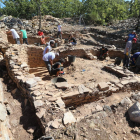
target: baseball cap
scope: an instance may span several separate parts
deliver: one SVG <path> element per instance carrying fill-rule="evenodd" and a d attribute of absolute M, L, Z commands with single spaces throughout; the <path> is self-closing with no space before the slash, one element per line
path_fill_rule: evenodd
<path fill-rule="evenodd" d="M 137 33 L 135 32 L 137 31 L 133 30 L 134 33 Z"/>

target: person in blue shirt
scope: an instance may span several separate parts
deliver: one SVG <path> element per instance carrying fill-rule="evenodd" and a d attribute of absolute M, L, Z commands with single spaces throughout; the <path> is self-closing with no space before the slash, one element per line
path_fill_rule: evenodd
<path fill-rule="evenodd" d="M 131 34 L 129 34 L 127 38 L 127 42 L 130 41 L 134 40 L 133 39 L 133 38 L 137 38 L 137 35 L 135 30 L 133 30 Z"/>
<path fill-rule="evenodd" d="M 132 66 L 134 66 L 138 57 L 139 57 L 140 53 L 140 52 L 136 52 L 131 58 L 131 62 Z"/>
<path fill-rule="evenodd" d="M 132 33 L 128 35 L 127 39 L 125 40 L 127 41 L 126 46 L 124 52 L 124 56 L 123 65 L 124 69 L 125 67 L 128 68 L 129 66 L 130 53 L 131 53 L 133 41 L 134 38 L 137 38 L 137 35 L 135 30 L 133 31 L 132 32 Z"/>

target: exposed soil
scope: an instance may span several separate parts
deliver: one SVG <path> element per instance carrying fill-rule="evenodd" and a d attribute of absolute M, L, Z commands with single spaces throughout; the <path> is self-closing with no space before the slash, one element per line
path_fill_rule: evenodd
<path fill-rule="evenodd" d="M 2 77 L 3 77 L 2 81 L 3 81 L 4 94 L 6 102 L 7 102 L 10 109 L 8 109 L 7 114 L 8 112 L 9 122 L 9 126 L 15 140 L 31 140 L 36 139 L 40 136 L 40 132 L 39 127 L 36 121 L 35 112 L 32 110 L 30 105 L 28 101 L 26 104 L 26 101 L 24 97 L 23 97 L 21 93 L 17 88 L 15 83 L 11 80 L 6 71 L 3 71 Z M 31 134 L 27 132 L 27 131 L 29 127 L 35 127 L 36 129 L 34 134 Z M 14 93 L 13 90 L 16 89 L 18 90 Z"/>
<path fill-rule="evenodd" d="M 103 82 L 107 82 L 113 79 L 118 79 L 117 77 L 107 72 L 102 70 L 103 67 L 107 64 L 112 63 L 113 60 L 107 60 L 103 61 L 95 60 L 89 60 L 81 58 L 76 58 L 76 60 L 72 66 L 71 65 L 65 68 L 64 70 L 65 74 L 61 76 L 66 79 L 67 79 L 68 83 L 71 84 L 82 84 L 91 83 L 91 81 L 95 83 Z M 43 67 L 37 67 L 39 68 L 34 68 L 30 69 L 30 73 L 33 74 L 35 74 L 35 76 L 38 76 L 42 78 L 42 80 L 46 80 L 45 77 L 47 78 L 48 77 L 48 73 L 47 68 Z M 49 82 L 51 81 L 47 81 L 47 83 Z"/>

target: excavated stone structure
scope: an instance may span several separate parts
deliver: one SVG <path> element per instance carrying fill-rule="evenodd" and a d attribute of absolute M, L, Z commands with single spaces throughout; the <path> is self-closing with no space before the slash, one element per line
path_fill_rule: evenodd
<path fill-rule="evenodd" d="M 64 128 L 63 123 L 65 124 L 74 122 L 78 121 L 74 117 L 71 112 L 66 112 L 66 108 L 71 106 L 76 107 L 83 104 L 96 101 L 104 98 L 111 95 L 116 92 L 118 93 L 123 91 L 140 90 L 140 78 L 136 76 L 131 72 L 127 70 L 128 71 L 123 71 L 122 67 L 112 65 L 108 65 L 103 68 L 118 77 L 118 80 L 113 80 L 106 82 L 101 82 L 90 88 L 85 87 L 83 84 L 75 85 L 68 84 L 68 86 L 62 84 L 62 86 L 70 90 L 63 90 L 59 84 L 60 89 L 55 87 L 52 83 L 43 80 L 39 77 L 36 77 L 34 74 L 30 74 L 30 68 L 45 67 L 44 61 L 42 59 L 42 53 L 44 48 L 39 46 L 31 45 L 18 45 L 7 43 L 6 39 L 0 38 L 0 48 L 3 54 L 4 54 L 4 58 L 6 65 L 8 73 L 13 81 L 17 84 L 17 87 L 21 90 L 21 94 L 25 97 L 25 103 L 30 102 L 32 108 L 36 114 L 36 119 L 44 136 L 46 132 L 51 131 L 50 126 L 57 128 Z M 95 47 L 91 46 L 86 48 L 80 47 L 73 47 L 63 46 L 59 48 L 54 48 L 55 51 L 60 52 L 60 55 L 54 60 L 56 61 L 61 58 L 65 58 L 69 55 L 73 55 L 78 57 L 85 58 L 92 60 L 97 59 L 100 47 L 97 47 L 97 44 L 95 44 Z M 110 53 L 109 54 L 110 58 L 120 57 L 123 58 L 123 51 L 114 49 L 112 45 L 108 45 Z M 55 110 L 55 119 L 52 121 L 47 120 L 48 112 L 52 113 L 52 110 Z M 67 114 L 72 116 L 73 119 L 69 122 L 66 119 Z M 95 31 L 91 29 L 93 33 Z M 103 46 L 100 43 L 99 46 Z M 61 121 L 63 118 L 63 122 Z M 113 36 L 116 37 L 118 36 Z M 57 121 L 57 126 L 56 124 Z"/>

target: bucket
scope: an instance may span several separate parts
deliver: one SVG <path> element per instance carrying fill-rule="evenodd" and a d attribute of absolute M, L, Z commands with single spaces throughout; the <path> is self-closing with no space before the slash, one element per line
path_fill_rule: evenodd
<path fill-rule="evenodd" d="M 76 56 L 70 55 L 68 55 L 68 58 L 69 62 L 75 62 Z"/>
<path fill-rule="evenodd" d="M 54 48 L 57 48 L 58 44 L 59 43 L 55 43 L 54 46 Z"/>
<path fill-rule="evenodd" d="M 67 80 L 61 77 L 56 77 L 54 78 L 50 81 L 54 84 L 58 82 L 67 82 Z"/>

